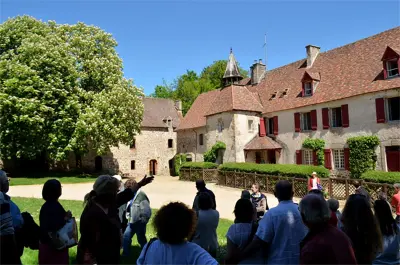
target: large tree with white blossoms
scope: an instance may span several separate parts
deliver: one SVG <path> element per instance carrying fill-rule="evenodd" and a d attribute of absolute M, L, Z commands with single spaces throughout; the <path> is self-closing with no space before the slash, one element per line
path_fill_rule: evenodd
<path fill-rule="evenodd" d="M 0 154 L 3 159 L 33 159 L 44 156 L 48 160 L 64 160 L 70 151 L 80 154 L 88 152 L 89 148 L 94 148 L 99 154 L 103 153 L 111 146 L 116 146 L 120 143 L 130 144 L 140 129 L 143 111 L 143 106 L 141 100 L 142 90 L 134 86 L 132 81 L 124 78 L 123 73 L 122 62 L 115 49 L 117 42 L 110 34 L 97 27 L 78 23 L 74 25 L 58 24 L 54 21 L 44 22 L 28 16 L 20 16 L 8 20 L 0 25 Z"/>

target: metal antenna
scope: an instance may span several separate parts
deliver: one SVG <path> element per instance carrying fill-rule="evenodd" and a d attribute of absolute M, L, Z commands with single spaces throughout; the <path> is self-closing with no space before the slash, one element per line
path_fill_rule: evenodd
<path fill-rule="evenodd" d="M 267 66 L 267 35 L 265 34 L 264 42 L 263 46 L 265 54 L 265 63 L 266 69 L 268 69 Z"/>

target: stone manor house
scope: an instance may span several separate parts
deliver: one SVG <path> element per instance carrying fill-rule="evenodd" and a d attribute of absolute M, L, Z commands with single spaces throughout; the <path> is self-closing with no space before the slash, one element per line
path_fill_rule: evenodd
<path fill-rule="evenodd" d="M 376 149 L 377 169 L 385 171 L 400 171 L 400 27 L 390 30 L 326 52 L 321 52 L 319 47 L 312 45 L 306 46 L 306 58 L 272 70 L 268 71 L 262 61 L 256 61 L 251 67 L 251 78 L 244 78 L 240 75 L 234 55 L 231 51 L 224 76 L 225 87 L 199 95 L 196 100 L 177 128 L 177 152 L 186 153 L 192 161 L 203 161 L 203 154 L 218 141 L 226 143 L 226 149 L 219 154 L 218 162 L 244 162 L 294 164 L 316 164 L 316 155 L 313 151 L 302 148 L 302 144 L 306 138 L 319 138 L 325 140 L 325 167 L 332 170 L 336 175 L 346 175 L 349 165 L 349 149 L 345 142 L 349 137 L 365 135 L 377 135 L 381 143 Z"/>
<path fill-rule="evenodd" d="M 112 174 L 128 174 L 131 176 L 143 176 L 144 174 L 165 175 L 170 175 L 173 165 L 173 159 L 177 152 L 177 134 L 175 130 L 179 125 L 182 118 L 182 109 L 181 102 L 168 99 L 154 98 L 143 98 L 144 111 L 140 134 L 135 137 L 133 144 L 129 146 L 121 144 L 117 147 L 111 147 L 107 154 L 100 156 L 92 152 L 81 157 L 77 157 L 72 154 L 69 160 L 69 164 L 70 168 L 81 168 L 91 170 L 108 172 Z"/>

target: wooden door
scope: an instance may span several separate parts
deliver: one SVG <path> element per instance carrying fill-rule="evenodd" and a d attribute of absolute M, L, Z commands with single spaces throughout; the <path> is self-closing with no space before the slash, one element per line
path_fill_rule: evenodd
<path fill-rule="evenodd" d="M 152 175 L 156 175 L 157 171 L 157 161 L 155 160 L 150 160 L 149 167 L 149 173 Z"/>
<path fill-rule="evenodd" d="M 261 153 L 260 152 L 256 152 L 255 157 L 256 163 L 259 164 L 261 163 Z"/>
<path fill-rule="evenodd" d="M 390 147 L 386 147 L 386 153 L 387 165 L 388 171 L 400 171 L 400 146 L 388 146 Z"/>

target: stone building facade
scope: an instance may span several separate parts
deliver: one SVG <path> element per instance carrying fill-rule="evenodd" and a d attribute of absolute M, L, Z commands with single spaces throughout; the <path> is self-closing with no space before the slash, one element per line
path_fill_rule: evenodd
<path fill-rule="evenodd" d="M 321 53 L 319 47 L 311 45 L 306 46 L 306 58 L 269 71 L 260 60 L 251 65 L 251 78 L 242 79 L 238 70 L 235 58 L 231 52 L 224 78 L 224 88 L 202 94 L 198 97 L 177 129 L 178 145 L 178 152 L 194 154 L 193 161 L 203 161 L 202 154 L 209 149 L 218 141 L 225 142 L 226 148 L 223 157 L 223 162 L 246 162 L 292 164 L 316 164 L 316 156 L 313 151 L 302 148 L 305 138 L 324 139 L 325 167 L 332 170 L 333 175 L 347 175 L 349 168 L 349 149 L 346 143 L 347 139 L 354 136 L 377 135 L 381 143 L 376 149 L 377 169 L 385 171 L 400 171 L 400 77 L 399 73 L 400 59 L 400 26 L 354 43 Z"/>
<path fill-rule="evenodd" d="M 175 130 L 179 125 L 182 118 L 181 102 L 175 102 L 169 99 L 151 98 L 143 98 L 144 110 L 141 132 L 136 136 L 132 145 L 130 146 L 120 144 L 118 147 L 111 147 L 109 152 L 105 155 L 99 156 L 92 152 L 90 152 L 84 156 L 80 157 L 71 156 L 70 161 L 71 167 L 75 167 L 79 163 L 83 169 L 93 171 L 106 172 L 112 174 L 122 174 L 132 176 L 143 176 L 144 174 L 165 175 L 169 175 L 174 168 L 173 159 L 177 152 L 177 134 Z"/>

